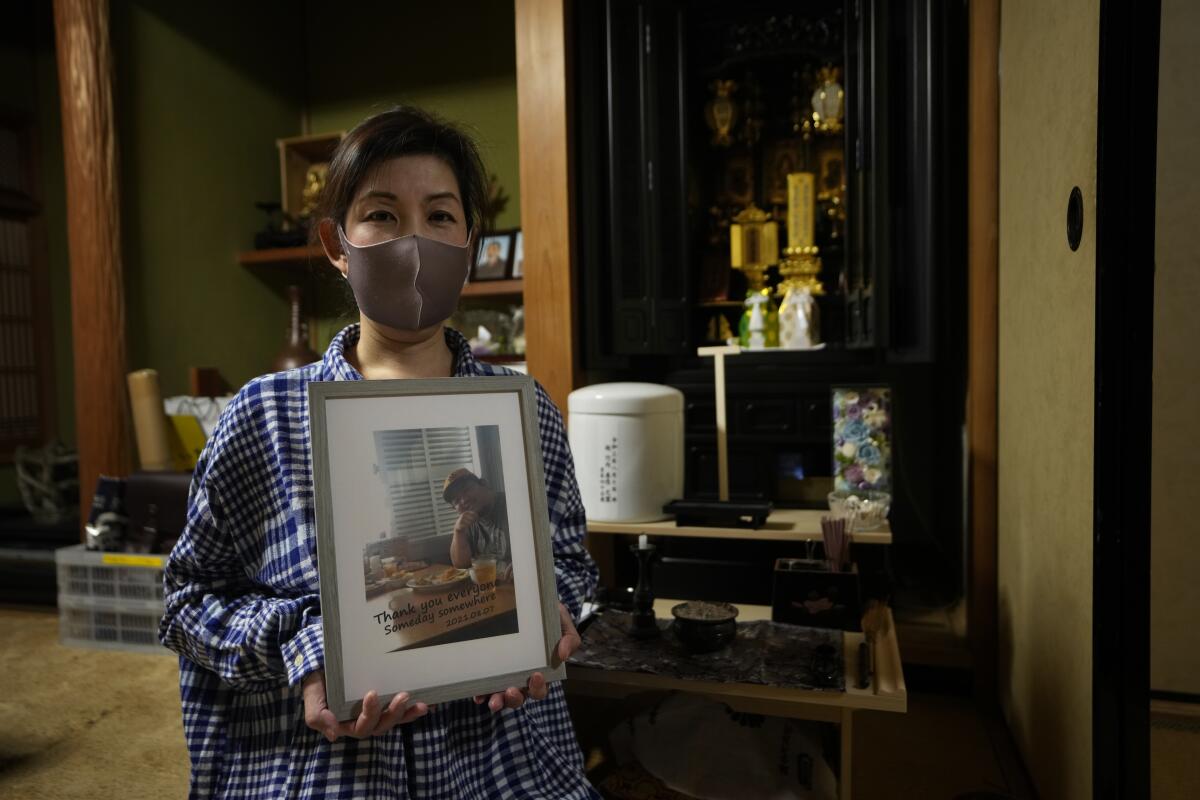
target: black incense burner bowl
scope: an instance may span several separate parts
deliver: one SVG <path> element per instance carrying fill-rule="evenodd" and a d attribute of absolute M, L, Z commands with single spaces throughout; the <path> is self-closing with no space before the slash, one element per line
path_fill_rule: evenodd
<path fill-rule="evenodd" d="M 739 610 L 729 603 L 717 602 L 691 601 L 675 605 L 671 610 L 673 618 L 672 628 L 675 635 L 687 650 L 693 653 L 713 652 L 728 646 L 736 636 L 736 618 Z"/>

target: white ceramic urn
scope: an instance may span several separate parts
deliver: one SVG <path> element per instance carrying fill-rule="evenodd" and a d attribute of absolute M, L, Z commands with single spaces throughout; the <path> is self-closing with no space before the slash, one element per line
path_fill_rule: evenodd
<path fill-rule="evenodd" d="M 606 383 L 581 388 L 571 393 L 568 399 L 570 445 L 573 453 L 577 477 L 588 520 L 607 522 L 643 522 L 666 518 L 662 506 L 684 494 L 684 444 L 683 395 L 678 389 L 650 383 Z"/>

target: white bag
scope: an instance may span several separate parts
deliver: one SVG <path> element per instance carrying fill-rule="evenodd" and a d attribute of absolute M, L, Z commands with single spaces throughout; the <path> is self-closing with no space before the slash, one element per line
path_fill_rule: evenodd
<path fill-rule="evenodd" d="M 743 800 L 748 797 L 775 800 L 836 800 L 838 781 L 821 754 L 820 724 L 732 711 L 728 706 L 692 694 L 672 694 L 652 709 L 617 726 L 609 737 L 619 764 L 634 759 L 670 788 L 703 800 Z"/>

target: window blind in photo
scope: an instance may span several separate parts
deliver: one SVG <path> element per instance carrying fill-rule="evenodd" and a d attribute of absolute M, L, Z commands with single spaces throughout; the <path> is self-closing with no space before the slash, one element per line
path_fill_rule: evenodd
<path fill-rule="evenodd" d="M 376 468 L 387 489 L 387 501 L 390 507 L 390 536 L 413 539 L 452 534 L 457 515 L 442 498 L 442 487 L 447 475 L 457 468 L 465 467 L 479 474 L 479 460 L 470 427 L 457 427 L 380 431 L 375 432 L 377 459 Z"/>

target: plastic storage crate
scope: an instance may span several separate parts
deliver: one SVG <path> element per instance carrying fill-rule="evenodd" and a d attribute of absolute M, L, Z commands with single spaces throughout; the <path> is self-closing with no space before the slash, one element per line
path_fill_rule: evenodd
<path fill-rule="evenodd" d="M 158 555 L 144 555 L 90 551 L 81 544 L 59 549 L 55 552 L 59 598 L 107 601 L 157 601 L 161 607 L 163 599 L 163 581 L 162 570 L 165 557 Z"/>
<path fill-rule="evenodd" d="M 105 604 L 59 597 L 60 641 L 63 645 L 139 652 L 167 655 L 171 652 L 159 643 L 157 633 L 163 610 L 162 604 L 132 601 L 115 604 Z"/>
<path fill-rule="evenodd" d="M 60 619 L 60 641 L 65 645 L 166 654 L 170 652 L 158 643 L 157 630 L 164 610 L 162 576 L 164 556 L 88 551 L 82 544 L 57 550 L 55 554 L 58 582 L 58 604 Z"/>

